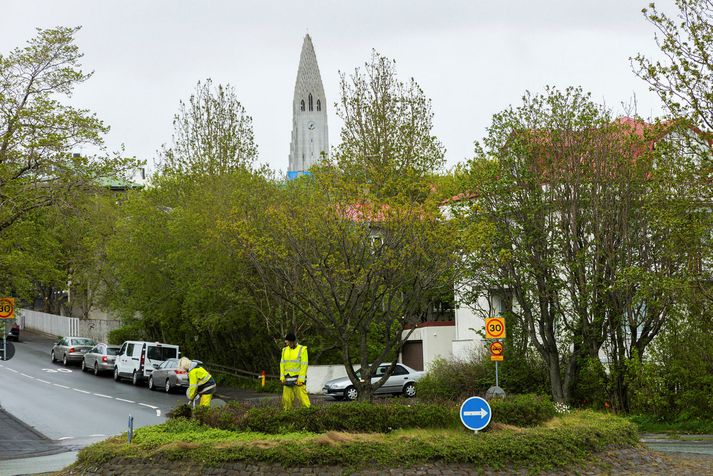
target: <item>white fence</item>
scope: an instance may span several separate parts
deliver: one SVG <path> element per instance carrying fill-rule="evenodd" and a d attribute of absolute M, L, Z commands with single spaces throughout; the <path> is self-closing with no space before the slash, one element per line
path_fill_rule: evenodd
<path fill-rule="evenodd" d="M 74 336 L 79 334 L 79 323 L 80 319 L 24 309 L 19 309 L 20 325 L 23 329 L 28 329 L 37 331 L 54 336 Z"/>

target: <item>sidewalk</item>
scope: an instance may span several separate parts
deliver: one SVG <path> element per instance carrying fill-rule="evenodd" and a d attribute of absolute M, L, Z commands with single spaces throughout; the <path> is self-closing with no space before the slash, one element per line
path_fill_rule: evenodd
<path fill-rule="evenodd" d="M 0 409 L 0 461 L 27 457 L 32 456 L 38 456 L 55 454 L 67 451 L 67 447 L 62 447 L 5 411 L 1 406 Z"/>

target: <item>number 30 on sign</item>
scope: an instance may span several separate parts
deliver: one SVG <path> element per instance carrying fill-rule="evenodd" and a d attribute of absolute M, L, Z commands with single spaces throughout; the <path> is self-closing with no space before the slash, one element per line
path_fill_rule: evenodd
<path fill-rule="evenodd" d="M 504 318 L 500 317 L 495 317 L 491 318 L 486 318 L 485 326 L 486 332 L 486 339 L 501 339 L 506 337 L 505 322 Z"/>
<path fill-rule="evenodd" d="M 14 319 L 14 306 L 15 308 L 14 298 L 6 297 L 2 297 L 0 300 L 0 319 Z"/>

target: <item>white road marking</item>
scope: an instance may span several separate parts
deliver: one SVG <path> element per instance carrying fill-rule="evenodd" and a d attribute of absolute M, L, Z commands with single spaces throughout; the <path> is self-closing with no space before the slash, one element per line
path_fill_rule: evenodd
<path fill-rule="evenodd" d="M 59 441 L 71 439 L 73 439 L 73 437 L 69 436 L 65 437 L 62 437 L 58 438 Z"/>
<path fill-rule="evenodd" d="M 102 434 L 91 434 L 93 435 L 89 435 L 89 437 L 105 437 L 108 435 Z"/>
<path fill-rule="evenodd" d="M 16 373 L 18 373 L 18 371 L 10 368 L 6 368 L 10 371 Z"/>
<path fill-rule="evenodd" d="M 116 397 L 115 398 L 116 400 L 129 403 L 136 403 L 135 401 L 124 399 Z"/>
<path fill-rule="evenodd" d="M 94 393 L 93 393 L 93 395 L 104 398 L 108 398 L 111 399 L 114 397 L 102 394 Z"/>
<path fill-rule="evenodd" d="M 47 384 L 51 384 L 51 382 L 37 378 L 36 380 L 43 383 Z"/>
<path fill-rule="evenodd" d="M 90 394 L 92 392 L 90 392 L 83 390 L 75 388 L 71 388 L 75 391 L 86 394 Z"/>
<path fill-rule="evenodd" d="M 156 416 L 159 417 L 161 416 L 161 410 L 157 409 L 156 410 Z"/>
<path fill-rule="evenodd" d="M 143 403 L 139 403 L 137 404 L 143 406 L 153 409 L 157 409 L 158 407 L 151 405 Z"/>
<path fill-rule="evenodd" d="M 70 387 L 59 384 L 54 383 L 53 385 L 61 388 L 69 389 Z"/>
<path fill-rule="evenodd" d="M 31 376 L 23 373 L 20 373 L 20 375 L 21 375 L 28 378 L 34 379 L 35 378 Z"/>

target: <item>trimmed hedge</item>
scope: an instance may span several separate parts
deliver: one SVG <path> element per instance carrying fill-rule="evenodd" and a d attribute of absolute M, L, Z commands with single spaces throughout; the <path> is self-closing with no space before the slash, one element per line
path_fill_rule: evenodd
<path fill-rule="evenodd" d="M 271 434 L 275 434 L 305 431 L 315 433 L 324 433 L 330 431 L 339 431 L 365 433 L 384 433 L 403 428 L 453 428 L 459 423 L 455 408 L 429 404 L 404 405 L 400 404 L 374 404 L 357 402 L 329 404 L 285 411 L 278 407 L 270 406 L 256 407 L 236 402 L 231 402 L 225 406 L 216 408 L 198 408 L 193 414 L 194 419 L 211 427 L 236 431 L 251 431 Z"/>
<path fill-rule="evenodd" d="M 459 405 L 442 405 L 418 403 L 407 405 L 400 403 L 386 403 L 376 404 L 356 402 L 327 404 L 285 411 L 275 406 L 256 407 L 245 403 L 232 402 L 223 407 L 199 408 L 192 414 L 194 419 L 210 427 L 235 431 L 252 431 L 270 434 L 280 434 L 303 431 L 318 433 L 337 431 L 364 433 L 387 433 L 397 429 L 414 428 L 460 428 Z M 490 401 L 493 413 L 492 423 L 501 423 L 523 427 L 535 426 L 555 417 L 554 405 L 545 397 L 534 395 L 521 395 Z M 182 406 L 169 413 L 170 417 L 191 417 L 191 411 L 187 406 Z"/>
<path fill-rule="evenodd" d="M 556 415 L 555 407 L 552 401 L 548 398 L 540 395 L 530 394 L 520 395 L 509 396 L 503 399 L 496 399 L 489 401 L 493 415 L 493 421 L 523 427 L 536 426 L 552 418 Z"/>
<path fill-rule="evenodd" d="M 85 469 L 100 473 L 113 467 L 113 463 L 119 461 L 165 461 L 169 464 L 197 463 L 206 468 L 237 462 L 256 462 L 276 463 L 288 468 L 310 465 L 328 465 L 352 469 L 400 467 L 440 461 L 469 464 L 474 467 L 543 469 L 566 466 L 587 459 L 592 453 L 613 447 L 634 446 L 639 441 L 635 425 L 618 417 L 588 411 L 574 413 L 552 420 L 547 426 L 520 430 L 501 430 L 475 434 L 471 432 L 451 429 L 401 430 L 385 434 L 355 434 L 332 432 L 326 434 L 296 433 L 281 435 L 228 431 L 208 427 L 193 420 L 177 419 L 158 426 L 138 428 L 132 444 L 126 443 L 126 436 L 114 437 L 81 450 L 76 464 L 68 469 L 80 472 Z"/>

